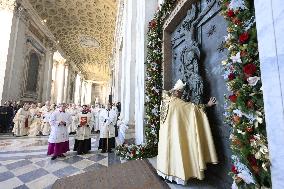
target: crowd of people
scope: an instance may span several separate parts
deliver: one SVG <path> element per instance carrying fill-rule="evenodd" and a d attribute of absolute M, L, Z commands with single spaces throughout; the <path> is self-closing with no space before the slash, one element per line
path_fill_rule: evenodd
<path fill-rule="evenodd" d="M 13 135 L 18 137 L 23 136 L 49 136 L 48 141 L 49 142 L 47 155 L 52 155 L 52 159 L 56 159 L 58 157 L 64 157 L 66 152 L 69 151 L 69 135 L 74 135 L 75 141 L 73 150 L 80 154 L 87 154 L 91 149 L 91 134 L 98 133 L 100 137 L 99 144 L 99 149 L 101 149 L 101 153 L 112 152 L 112 150 L 115 146 L 115 137 L 118 137 L 118 142 L 122 144 L 124 141 L 126 128 L 128 128 L 120 115 L 120 103 L 114 104 L 109 103 L 105 106 L 100 104 L 90 105 L 63 104 L 55 105 L 47 101 L 43 107 L 41 103 L 25 103 L 22 107 L 17 103 L 8 102 L 3 105 L 0 116 L 6 119 L 1 119 L 2 130 L 7 132 L 11 131 Z"/>

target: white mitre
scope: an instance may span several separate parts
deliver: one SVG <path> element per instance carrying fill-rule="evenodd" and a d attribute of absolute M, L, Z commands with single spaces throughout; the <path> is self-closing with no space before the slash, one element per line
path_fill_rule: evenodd
<path fill-rule="evenodd" d="M 183 90 L 184 86 L 185 88 L 186 83 L 183 83 L 182 80 L 179 79 L 176 83 L 172 90 Z"/>

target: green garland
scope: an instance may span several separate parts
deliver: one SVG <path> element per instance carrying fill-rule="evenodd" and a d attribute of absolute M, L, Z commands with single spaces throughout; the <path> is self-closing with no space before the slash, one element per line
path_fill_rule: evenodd
<path fill-rule="evenodd" d="M 232 94 L 227 97 L 227 102 L 225 107 L 226 111 L 226 121 L 232 128 L 232 132 L 230 136 L 231 143 L 231 147 L 233 154 L 232 158 L 233 162 L 231 174 L 234 180 L 233 184 L 234 188 L 250 188 L 271 187 L 270 170 L 269 156 L 268 152 L 264 114 L 263 95 L 262 95 L 260 75 L 260 66 L 258 50 L 257 36 L 253 1 L 249 0 L 221 0 L 222 14 L 228 22 L 226 42 L 226 46 L 229 51 L 227 60 L 221 61 L 225 71 L 225 78 L 227 81 L 227 85 Z"/>
<path fill-rule="evenodd" d="M 261 89 L 260 72 L 260 65 L 259 61 L 253 1 L 247 0 L 222 0 L 220 3 L 222 7 L 222 14 L 228 22 L 226 45 L 229 51 L 227 60 L 222 61 L 222 65 L 224 66 L 225 76 L 229 90 L 232 91 L 232 95 L 226 97 L 225 109 L 226 121 L 232 128 L 232 132 L 230 136 L 232 152 L 233 152 L 232 160 L 233 164 L 230 174 L 234 180 L 232 188 L 250 188 L 271 187 L 270 168 L 265 125 L 264 118 L 263 98 Z M 163 25 L 166 17 L 170 14 L 178 0 L 166 0 L 159 11 L 155 14 L 153 19 L 149 24 L 147 51 L 146 72 L 146 103 L 145 101 L 146 115 L 145 121 L 146 129 L 146 143 L 141 145 L 122 145 L 117 147 L 116 154 L 125 159 L 139 159 L 157 156 L 158 136 L 160 121 L 160 113 L 159 108 L 161 100 L 162 80 L 162 53 Z"/>
<path fill-rule="evenodd" d="M 155 14 L 153 20 L 149 24 L 149 29 L 147 35 L 148 42 L 147 47 L 147 55 L 145 64 L 146 66 L 146 75 L 145 84 L 146 88 L 145 115 L 146 113 L 145 122 L 145 127 L 146 143 L 141 145 L 121 145 L 116 148 L 116 154 L 120 156 L 125 159 L 139 159 L 153 157 L 157 155 L 158 141 L 158 136 L 160 121 L 160 109 L 162 86 L 162 58 L 163 56 L 162 51 L 163 25 L 166 18 L 172 11 L 175 5 L 178 0 L 166 0 L 159 11 Z"/>

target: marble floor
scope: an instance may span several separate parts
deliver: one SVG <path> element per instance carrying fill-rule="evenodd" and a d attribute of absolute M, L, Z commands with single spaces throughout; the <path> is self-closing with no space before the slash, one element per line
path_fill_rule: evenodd
<path fill-rule="evenodd" d="M 59 158 L 55 160 L 51 160 L 46 154 L 47 150 L 47 137 L 36 137 L 32 138 L 28 137 L 18 137 L 6 136 L 0 135 L 0 189 L 7 189 L 13 188 L 22 189 L 44 189 L 51 188 L 52 185 L 57 179 L 81 173 L 92 170 L 98 170 L 102 167 L 106 167 L 121 163 L 120 159 L 113 153 L 99 153 L 98 146 L 98 135 L 92 135 L 92 150 L 89 154 L 83 155 L 76 155 L 76 153 L 72 151 L 68 152 L 66 158 Z M 74 142 L 74 137 L 70 137 L 70 149 L 72 149 Z"/>
<path fill-rule="evenodd" d="M 90 153 L 85 155 L 77 155 L 76 152 L 71 151 L 66 154 L 67 158 L 59 158 L 55 160 L 51 160 L 46 154 L 47 150 L 47 137 L 15 137 L 7 135 L 0 135 L 0 189 L 8 189 L 12 188 L 23 189 L 49 189 L 57 179 L 94 170 L 99 171 L 100 168 L 107 167 L 125 162 L 120 160 L 114 153 L 100 153 L 98 149 L 98 145 L 99 135 L 92 135 L 92 149 Z M 175 184 L 167 183 L 171 189 L 215 189 L 214 185 L 207 182 L 197 181 L 193 181 L 186 186 L 182 186 Z M 156 168 L 157 158 L 150 158 L 149 160 L 153 167 Z M 130 143 L 134 143 L 133 134 L 131 133 L 127 139 Z M 74 137 L 70 137 L 70 149 L 72 149 L 74 144 Z"/>

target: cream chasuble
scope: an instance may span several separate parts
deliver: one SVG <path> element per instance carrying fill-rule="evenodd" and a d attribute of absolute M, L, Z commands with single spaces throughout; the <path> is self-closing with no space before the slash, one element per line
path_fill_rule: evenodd
<path fill-rule="evenodd" d="M 201 108 L 196 105 L 184 101 L 175 97 L 169 97 L 164 95 L 161 114 L 161 122 L 159 134 L 159 138 L 157 162 L 157 171 L 159 175 L 171 181 L 174 180 L 179 184 L 186 184 L 189 178 L 196 178 L 201 180 L 204 179 L 204 171 L 206 168 L 206 163 L 212 163 L 217 164 L 218 161 L 208 120 L 206 115 Z"/>

